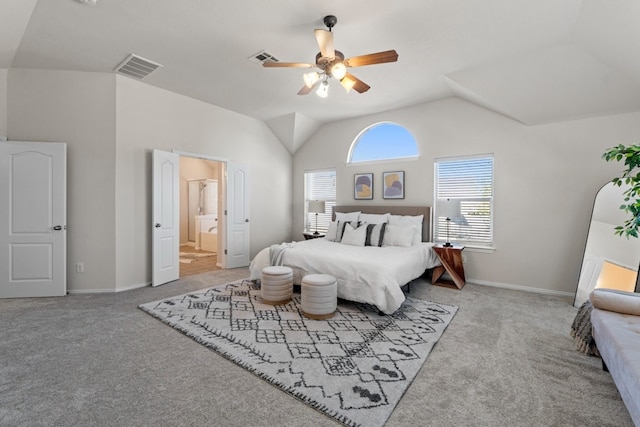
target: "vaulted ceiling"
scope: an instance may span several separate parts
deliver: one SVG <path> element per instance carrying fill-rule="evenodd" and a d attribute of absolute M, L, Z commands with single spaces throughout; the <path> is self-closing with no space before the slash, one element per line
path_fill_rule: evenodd
<path fill-rule="evenodd" d="M 0 68 L 27 68 L 110 73 L 130 52 L 164 65 L 145 78 L 144 82 L 265 121 L 292 153 L 323 123 L 395 109 L 455 95 L 530 125 L 640 110 L 640 3 L 636 0 L 347 0 L 266 0 L 97 0 L 93 6 L 91 0 L 0 0 Z M 367 93 L 346 92 L 337 81 L 331 82 L 329 98 L 298 94 L 306 68 L 267 69 L 247 59 L 263 49 L 283 62 L 314 62 L 318 50 L 313 29 L 325 28 L 322 19 L 327 14 L 337 15 L 338 22 L 333 30 L 335 45 L 347 57 L 393 49 L 399 53 L 398 62 L 354 68 L 349 70 L 372 87 Z"/>

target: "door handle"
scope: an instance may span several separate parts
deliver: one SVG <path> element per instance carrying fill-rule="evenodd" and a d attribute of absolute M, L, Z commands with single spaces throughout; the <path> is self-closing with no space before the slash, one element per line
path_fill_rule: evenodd
<path fill-rule="evenodd" d="M 156 223 L 155 226 L 155 228 L 160 228 L 161 226 L 161 224 L 160 223 Z"/>
<path fill-rule="evenodd" d="M 62 226 L 58 225 L 56 226 L 55 227 L 54 225 L 53 230 L 57 231 L 62 230 Z"/>
<path fill-rule="evenodd" d="M 245 219 L 245 222 L 248 223 L 249 221 L 249 219 Z"/>

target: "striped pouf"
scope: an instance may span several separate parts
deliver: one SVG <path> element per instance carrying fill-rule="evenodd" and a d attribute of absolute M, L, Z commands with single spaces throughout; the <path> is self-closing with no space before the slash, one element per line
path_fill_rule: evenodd
<path fill-rule="evenodd" d="M 284 304 L 288 303 L 291 299 L 293 291 L 293 272 L 290 267 L 280 266 L 271 266 L 263 268 L 261 275 L 261 295 L 264 303 L 273 305 Z"/>
<path fill-rule="evenodd" d="M 333 317 L 335 311 L 337 306 L 337 281 L 333 276 L 325 274 L 311 274 L 303 277 L 301 285 L 301 308 L 304 316 L 313 319 L 321 320 Z"/>

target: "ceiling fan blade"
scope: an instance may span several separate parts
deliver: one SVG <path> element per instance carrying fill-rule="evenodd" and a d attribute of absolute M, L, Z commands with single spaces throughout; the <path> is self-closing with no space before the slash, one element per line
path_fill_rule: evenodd
<path fill-rule="evenodd" d="M 305 63 L 282 62 L 279 62 L 267 61 L 263 63 L 263 67 L 272 68 L 292 67 L 297 68 L 312 68 L 316 66 L 317 65 Z"/>
<path fill-rule="evenodd" d="M 396 62 L 398 58 L 398 53 L 394 50 L 389 50 L 381 52 L 358 56 L 346 59 L 344 62 L 347 67 L 355 67 L 391 62 Z"/>
<path fill-rule="evenodd" d="M 347 91 L 348 93 L 351 88 L 355 90 L 359 93 L 363 93 L 369 90 L 371 87 L 353 75 L 348 72 L 340 82 Z"/>
<path fill-rule="evenodd" d="M 333 33 L 329 31 L 322 29 L 315 29 L 314 32 L 320 51 L 323 57 L 328 58 L 335 58 L 335 53 L 333 41 Z"/>
<path fill-rule="evenodd" d="M 316 88 L 319 83 L 319 81 L 309 88 L 307 85 L 305 85 L 299 90 L 297 94 L 300 95 L 306 95 Z"/>

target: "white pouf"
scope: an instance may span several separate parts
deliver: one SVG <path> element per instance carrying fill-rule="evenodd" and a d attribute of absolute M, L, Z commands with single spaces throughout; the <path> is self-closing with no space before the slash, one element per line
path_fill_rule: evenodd
<path fill-rule="evenodd" d="M 261 275 L 261 295 L 264 303 L 273 305 L 289 303 L 293 292 L 293 272 L 290 267 L 280 266 L 270 266 L 263 268 Z"/>
<path fill-rule="evenodd" d="M 301 285 L 301 306 L 303 315 L 309 318 L 321 320 L 333 317 L 335 311 L 337 306 L 337 281 L 333 276 L 325 274 L 310 274 L 303 277 Z"/>

